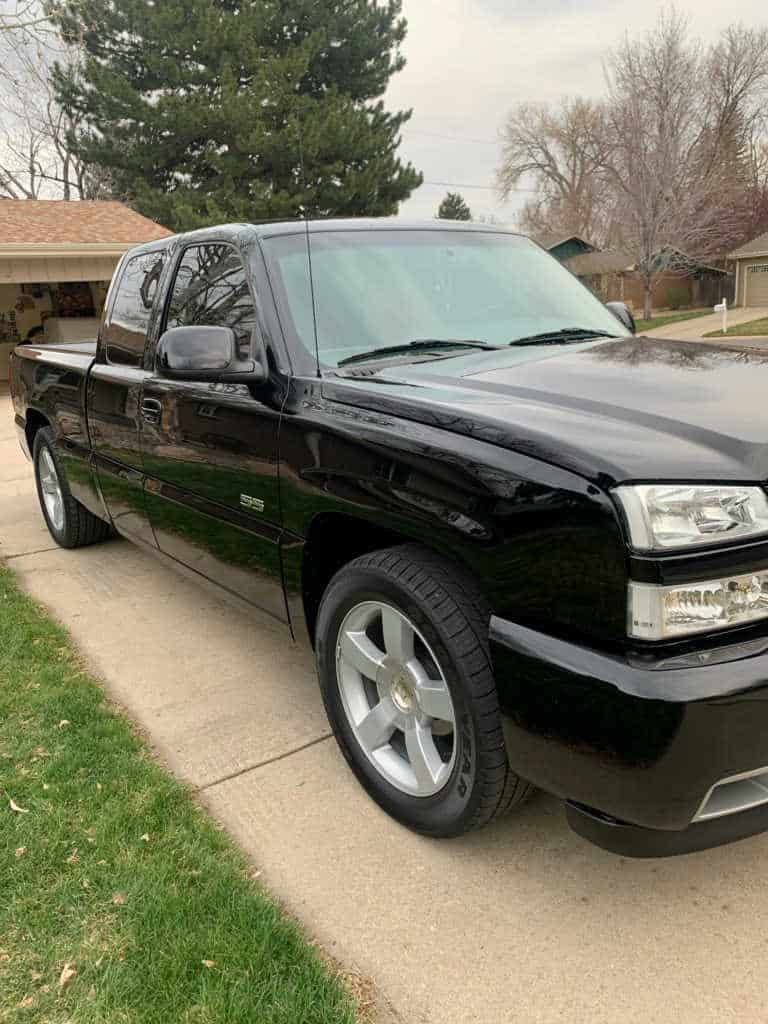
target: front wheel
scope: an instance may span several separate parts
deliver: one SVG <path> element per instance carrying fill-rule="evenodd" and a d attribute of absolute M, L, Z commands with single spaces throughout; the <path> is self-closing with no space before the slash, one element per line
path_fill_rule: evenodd
<path fill-rule="evenodd" d="M 366 790 L 390 815 L 417 831 L 434 836 L 454 836 L 482 825 L 524 800 L 531 787 L 511 771 L 506 756 L 497 695 L 488 653 L 487 632 L 490 612 L 478 591 L 452 567 L 427 550 L 411 544 L 364 555 L 345 566 L 330 582 L 319 609 L 316 637 L 319 676 L 327 713 L 341 750 Z"/>

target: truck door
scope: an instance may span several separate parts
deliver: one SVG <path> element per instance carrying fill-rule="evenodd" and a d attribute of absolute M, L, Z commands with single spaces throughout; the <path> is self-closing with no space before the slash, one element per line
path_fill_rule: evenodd
<path fill-rule="evenodd" d="M 141 431 L 146 480 L 145 499 L 160 550 L 282 621 L 287 621 L 279 551 L 281 528 L 278 488 L 278 454 L 279 402 L 270 402 L 267 391 L 252 392 L 247 385 L 170 380 L 156 372 L 144 381 Z M 259 328 L 254 298 L 239 251 L 226 240 L 190 244 L 178 254 L 160 331 L 186 325 L 220 325 L 233 328 L 242 359 L 248 358 Z"/>
<path fill-rule="evenodd" d="M 87 415 L 95 468 L 105 503 L 117 529 L 134 540 L 156 547 L 143 496 L 143 471 L 139 432 L 139 421 L 142 385 L 147 373 L 143 368 L 144 348 L 154 313 L 154 303 L 167 256 L 163 249 L 141 252 L 124 260 L 116 272 L 115 281 L 107 301 L 96 361 L 89 374 L 87 396 Z"/>

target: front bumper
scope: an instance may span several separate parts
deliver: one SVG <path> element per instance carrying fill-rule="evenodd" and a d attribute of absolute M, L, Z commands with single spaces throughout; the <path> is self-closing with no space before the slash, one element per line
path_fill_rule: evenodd
<path fill-rule="evenodd" d="M 652 858 L 682 855 L 726 844 L 758 834 L 768 830 L 768 804 L 707 821 L 693 823 L 686 828 L 674 831 L 646 828 L 617 820 L 575 803 L 566 802 L 566 815 L 569 825 L 578 834 L 606 850 L 624 856 L 640 858 Z"/>
<path fill-rule="evenodd" d="M 569 821 L 576 831 L 602 846 L 627 855 L 662 856 L 714 846 L 768 829 L 768 804 L 694 824 L 706 796 L 720 780 L 768 766 L 768 637 L 673 657 L 609 655 L 546 635 L 495 617 L 491 621 L 491 647 L 510 765 L 525 779 L 566 801 Z"/>

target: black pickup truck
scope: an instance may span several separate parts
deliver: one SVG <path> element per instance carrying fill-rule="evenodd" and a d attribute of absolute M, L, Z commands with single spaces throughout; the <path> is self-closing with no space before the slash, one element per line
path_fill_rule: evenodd
<path fill-rule="evenodd" d="M 327 222 L 225 226 L 165 239 L 128 251 L 115 272 L 96 344 L 19 346 L 11 363 L 11 388 L 21 444 L 33 460 L 43 515 L 56 542 L 69 548 L 121 534 L 221 587 L 283 623 L 295 641 L 313 644 L 328 717 L 350 767 L 376 801 L 404 824 L 434 837 L 455 835 L 488 822 L 539 787 L 563 799 L 572 828 L 605 848 L 639 857 L 688 852 L 768 830 L 768 371 L 765 354 L 635 337 L 626 309 L 609 310 L 549 255 L 522 236 L 481 225 Z"/>

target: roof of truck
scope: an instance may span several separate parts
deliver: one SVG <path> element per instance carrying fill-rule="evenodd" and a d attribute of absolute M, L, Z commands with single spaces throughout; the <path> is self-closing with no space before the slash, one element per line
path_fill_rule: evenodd
<path fill-rule="evenodd" d="M 505 226 L 463 221 L 451 221 L 442 219 L 420 220 L 408 220 L 394 217 L 378 218 L 317 219 L 306 221 L 296 219 L 270 222 L 252 225 L 263 236 L 297 233 L 309 227 L 310 232 L 318 232 L 332 230 L 442 230 L 487 233 L 518 233 Z"/>
<path fill-rule="evenodd" d="M 310 234 L 333 231 L 368 231 L 372 230 L 389 231 L 457 231 L 468 233 L 521 234 L 505 226 L 437 219 L 420 221 L 381 217 L 383 218 L 332 218 L 311 220 L 289 219 L 257 223 L 237 222 L 213 226 L 162 238 L 148 243 L 140 248 L 149 250 L 163 247 L 181 238 L 197 241 L 254 233 L 260 238 L 300 234 L 309 229 Z"/>

